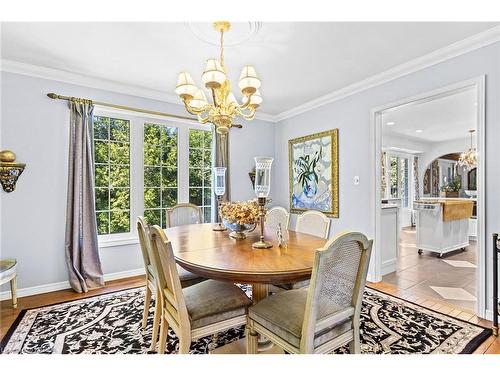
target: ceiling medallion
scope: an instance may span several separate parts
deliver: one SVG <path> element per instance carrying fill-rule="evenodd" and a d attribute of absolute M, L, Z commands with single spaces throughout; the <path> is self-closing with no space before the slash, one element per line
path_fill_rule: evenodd
<path fill-rule="evenodd" d="M 227 134 L 232 125 L 235 118 L 240 117 L 247 120 L 252 120 L 255 116 L 257 109 L 262 102 L 262 98 L 259 91 L 261 84 L 254 67 L 250 65 L 243 67 L 238 84 L 243 97 L 240 105 L 231 90 L 231 84 L 227 77 L 227 72 L 224 60 L 224 35 L 231 29 L 231 24 L 226 21 L 218 21 L 213 23 L 214 29 L 220 33 L 220 55 L 219 59 L 212 58 L 207 60 L 206 67 L 202 75 L 202 80 L 213 101 L 209 103 L 203 89 L 197 87 L 189 72 L 181 72 L 178 77 L 176 92 L 182 100 L 187 111 L 192 114 L 197 116 L 199 122 L 203 124 L 208 123 L 213 123 L 218 134 Z"/>
<path fill-rule="evenodd" d="M 240 22 L 231 24 L 231 32 L 225 39 L 224 43 L 226 47 L 233 47 L 244 43 L 250 39 L 258 33 L 262 24 L 258 21 L 253 21 L 251 22 Z M 219 37 L 213 31 L 213 24 L 208 23 L 186 22 L 185 25 L 193 34 L 198 39 L 208 44 L 215 46 L 219 46 Z"/>

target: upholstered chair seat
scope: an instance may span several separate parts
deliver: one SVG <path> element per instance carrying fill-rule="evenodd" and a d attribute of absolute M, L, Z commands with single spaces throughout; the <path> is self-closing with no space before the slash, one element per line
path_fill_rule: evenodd
<path fill-rule="evenodd" d="M 232 284 L 213 280 L 208 280 L 201 283 L 182 289 L 186 304 L 187 309 L 191 323 L 191 328 L 194 329 L 224 321 L 238 316 L 245 315 L 248 307 L 252 302 L 241 289 Z"/>
<path fill-rule="evenodd" d="M 296 290 L 291 290 L 270 296 L 249 309 L 249 318 L 253 320 L 283 339 L 293 346 L 299 351 L 300 344 L 308 291 L 307 289 L 300 289 Z M 338 320 L 336 323 L 326 327 L 319 332 L 315 334 L 314 343 L 315 348 L 330 340 L 333 337 L 346 333 L 351 329 L 354 312 L 354 308 L 343 309 L 339 306 L 338 311 Z"/>
<path fill-rule="evenodd" d="M 178 265 L 177 264 L 177 268 L 181 282 L 181 286 L 184 288 L 195 284 L 200 282 L 206 280 L 206 279 L 198 275 L 186 270 L 180 266 Z M 150 263 L 147 267 L 149 275 L 154 279 L 153 267 Z"/>

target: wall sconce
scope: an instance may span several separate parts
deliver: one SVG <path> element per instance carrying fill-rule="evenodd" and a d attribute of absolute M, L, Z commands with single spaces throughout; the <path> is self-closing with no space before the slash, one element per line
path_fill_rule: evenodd
<path fill-rule="evenodd" d="M 24 170 L 26 165 L 21 163 L 16 163 L 15 160 L 16 156 L 11 150 L 5 150 L 0 152 L 0 183 L 4 191 L 8 193 L 14 191 L 17 180 Z"/>

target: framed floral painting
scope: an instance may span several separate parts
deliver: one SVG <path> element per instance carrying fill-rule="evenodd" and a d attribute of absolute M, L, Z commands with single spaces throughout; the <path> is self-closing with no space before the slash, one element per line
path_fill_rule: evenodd
<path fill-rule="evenodd" d="M 339 217 L 339 205 L 338 196 L 339 190 L 338 179 L 338 128 L 323 132 L 289 140 L 289 162 L 290 212 L 295 213 L 301 213 L 308 210 L 317 210 L 331 217 Z"/>

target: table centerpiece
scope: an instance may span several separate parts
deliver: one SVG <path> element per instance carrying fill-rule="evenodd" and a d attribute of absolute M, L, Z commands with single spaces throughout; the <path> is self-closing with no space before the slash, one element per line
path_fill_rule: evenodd
<path fill-rule="evenodd" d="M 230 237 L 238 240 L 246 238 L 246 234 L 254 230 L 259 219 L 259 206 L 256 200 L 248 200 L 250 201 L 221 202 L 219 210 L 219 213 L 223 223 L 231 231 L 229 234 Z"/>

